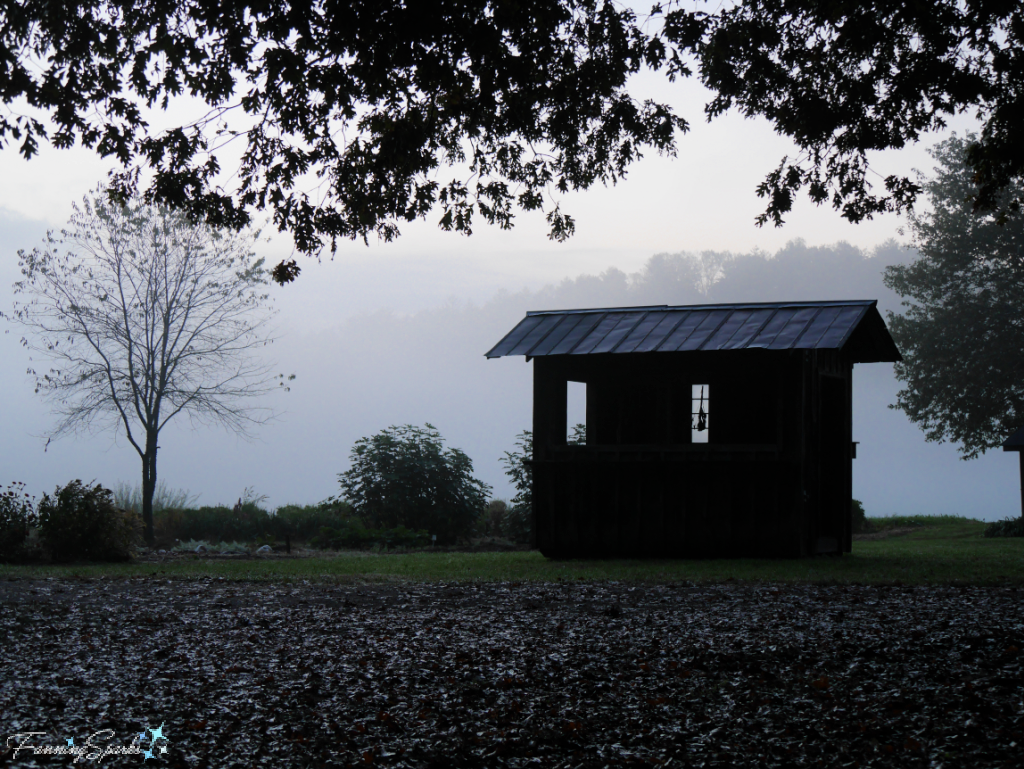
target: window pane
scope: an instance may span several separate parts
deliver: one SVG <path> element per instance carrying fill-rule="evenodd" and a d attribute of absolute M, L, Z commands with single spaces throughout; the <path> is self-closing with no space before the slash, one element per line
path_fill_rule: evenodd
<path fill-rule="evenodd" d="M 691 443 L 709 443 L 709 385 L 705 384 L 692 385 L 691 392 L 692 405 L 691 414 Z"/>

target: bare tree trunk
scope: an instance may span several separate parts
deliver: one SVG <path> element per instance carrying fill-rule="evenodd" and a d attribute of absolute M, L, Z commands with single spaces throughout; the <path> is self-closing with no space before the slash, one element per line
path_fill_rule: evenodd
<path fill-rule="evenodd" d="M 144 528 L 144 535 L 147 546 L 152 548 L 155 540 L 153 514 L 153 502 L 157 480 L 157 437 L 153 431 L 147 431 L 146 452 L 142 458 L 143 470 L 142 493 L 142 513 Z"/>

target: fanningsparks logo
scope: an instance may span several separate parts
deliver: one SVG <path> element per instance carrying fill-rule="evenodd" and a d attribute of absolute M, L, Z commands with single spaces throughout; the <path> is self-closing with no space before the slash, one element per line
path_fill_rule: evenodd
<path fill-rule="evenodd" d="M 113 729 L 100 730 L 89 735 L 82 744 L 76 744 L 74 737 L 64 739 L 65 745 L 32 744 L 34 739 L 47 734 L 43 732 L 26 732 L 15 734 L 7 738 L 6 749 L 12 751 L 12 758 L 17 758 L 20 752 L 24 751 L 33 755 L 57 755 L 74 756 L 73 764 L 85 759 L 99 761 L 107 756 L 124 755 L 141 755 L 144 762 L 149 759 L 156 759 L 167 753 L 169 741 L 163 731 L 164 723 L 155 729 L 147 727 L 144 731 L 137 733 L 129 744 L 116 745 L 110 743 L 114 737 Z"/>

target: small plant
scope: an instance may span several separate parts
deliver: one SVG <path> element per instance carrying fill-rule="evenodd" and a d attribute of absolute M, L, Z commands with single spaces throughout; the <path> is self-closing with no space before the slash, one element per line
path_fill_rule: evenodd
<path fill-rule="evenodd" d="M 253 505 L 251 506 L 259 507 L 269 499 L 269 495 L 261 494 L 256 494 L 254 486 L 249 486 L 244 489 L 240 502 L 242 506 Z"/>
<path fill-rule="evenodd" d="M 275 544 L 277 538 L 271 533 L 264 533 L 255 538 L 255 546 L 257 549 L 265 545 L 273 547 Z"/>
<path fill-rule="evenodd" d="M 984 537 L 990 538 L 999 537 L 1024 537 L 1024 517 L 1015 517 L 989 523 L 986 527 L 983 533 Z"/>
<path fill-rule="evenodd" d="M 222 554 L 247 554 L 250 552 L 250 548 L 241 542 L 232 542 L 221 542 L 214 546 L 211 551 Z"/>
<path fill-rule="evenodd" d="M 862 502 L 853 498 L 851 505 L 852 519 L 852 532 L 856 534 L 863 533 L 873 530 L 873 528 L 868 521 L 865 512 Z"/>
<path fill-rule="evenodd" d="M 247 554 L 251 551 L 246 545 L 238 542 L 220 542 L 216 544 L 211 544 L 204 540 L 190 540 L 178 544 L 171 549 L 175 552 L 194 553 L 201 550 L 209 553 L 224 554 Z"/>
<path fill-rule="evenodd" d="M 0 561 L 14 561 L 26 556 L 26 543 L 30 530 L 36 523 L 36 515 L 32 498 L 25 490 L 25 485 L 19 481 L 8 485 L 6 491 L 0 492 Z"/>
<path fill-rule="evenodd" d="M 113 492 L 97 484 L 91 487 L 76 479 L 63 487 L 57 487 L 52 498 L 45 493 L 37 506 L 41 541 L 55 561 L 64 562 L 78 559 L 89 560 L 126 560 L 130 559 L 141 537 L 142 525 L 140 517 L 133 512 L 119 508 L 115 504 Z"/>
<path fill-rule="evenodd" d="M 184 542 L 180 542 L 170 549 L 174 552 L 194 552 L 201 547 L 210 550 L 211 546 L 204 540 L 189 540 Z"/>

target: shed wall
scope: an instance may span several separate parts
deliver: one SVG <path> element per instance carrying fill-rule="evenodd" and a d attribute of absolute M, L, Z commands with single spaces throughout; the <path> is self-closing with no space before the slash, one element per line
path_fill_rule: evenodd
<path fill-rule="evenodd" d="M 793 557 L 818 552 L 849 550 L 851 468 L 850 419 L 850 376 L 853 366 L 831 352 L 774 352 L 749 350 L 620 356 L 552 356 L 534 359 L 534 508 L 536 545 L 550 557 L 711 557 L 734 556 Z M 588 446 L 566 446 L 566 381 L 587 382 Z M 710 444 L 690 444 L 689 386 L 699 382 L 710 386 Z"/>

